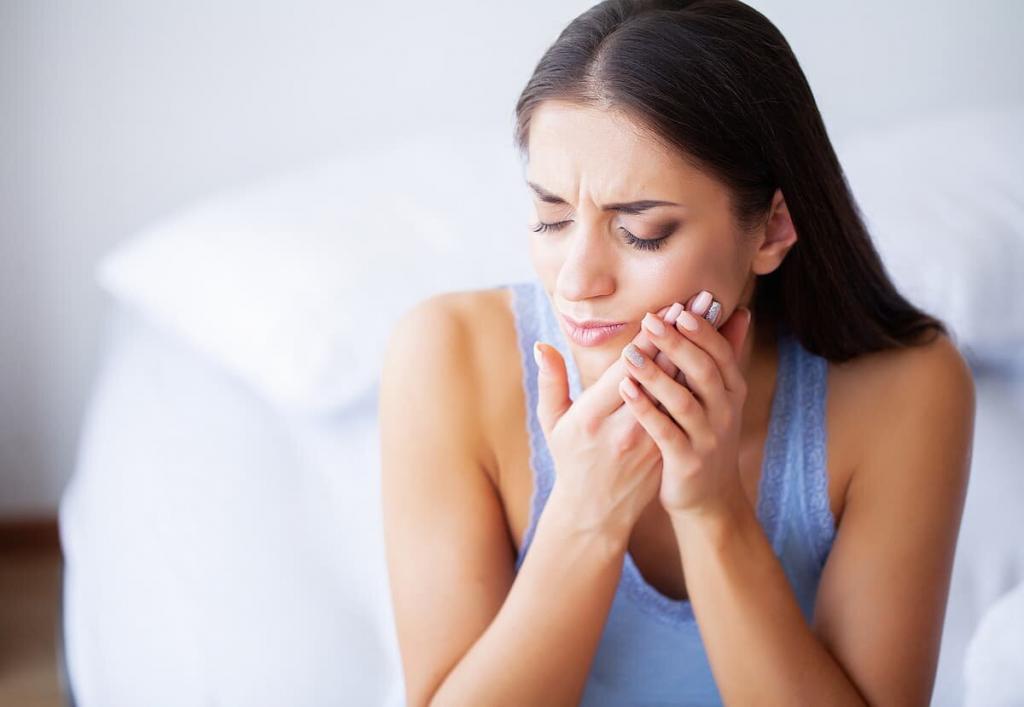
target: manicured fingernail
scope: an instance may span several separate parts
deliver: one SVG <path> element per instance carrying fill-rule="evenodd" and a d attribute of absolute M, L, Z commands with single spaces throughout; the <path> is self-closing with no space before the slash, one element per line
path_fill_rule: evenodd
<path fill-rule="evenodd" d="M 639 396 L 639 391 L 629 378 L 624 378 L 621 383 L 622 388 L 626 394 L 632 399 L 636 400 Z"/>
<path fill-rule="evenodd" d="M 637 347 L 633 343 L 629 343 L 623 350 L 624 355 L 630 363 L 638 367 L 642 367 L 644 364 L 644 357 Z"/>
<path fill-rule="evenodd" d="M 702 290 L 694 301 L 690 310 L 699 316 L 703 316 L 708 307 L 711 303 L 713 298 L 710 292 L 706 290 Z"/>
<path fill-rule="evenodd" d="M 663 336 L 665 332 L 664 322 L 652 313 L 647 313 L 642 320 L 642 325 L 657 336 Z"/>
<path fill-rule="evenodd" d="M 698 327 L 698 321 L 690 312 L 684 311 L 678 316 L 677 322 L 686 329 L 692 331 L 696 331 Z"/>
<path fill-rule="evenodd" d="M 533 354 L 538 366 L 541 371 L 546 371 L 546 369 L 542 354 L 539 348 L 539 343 L 535 341 L 533 348 Z"/>
<path fill-rule="evenodd" d="M 703 317 L 713 325 L 714 325 L 721 311 L 721 304 L 716 300 L 714 300 Z"/>
<path fill-rule="evenodd" d="M 674 322 L 675 320 L 683 309 L 683 304 L 676 302 L 678 303 L 673 303 L 669 309 L 664 316 L 664 320 L 667 322 Z"/>

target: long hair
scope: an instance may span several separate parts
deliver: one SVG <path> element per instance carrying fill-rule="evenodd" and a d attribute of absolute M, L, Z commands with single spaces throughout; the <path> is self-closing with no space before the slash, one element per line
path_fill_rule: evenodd
<path fill-rule="evenodd" d="M 785 38 L 765 16 L 738 0 L 605 0 L 575 18 L 544 53 L 516 103 L 514 143 L 523 158 L 527 155 L 531 114 L 541 102 L 552 99 L 619 111 L 701 169 L 718 178 L 729 189 L 731 209 L 742 232 L 749 232 L 766 219 L 775 190 L 781 189 L 799 238 L 775 271 L 757 278 L 751 305 L 755 326 L 785 327 L 810 351 L 838 363 L 867 352 L 918 344 L 927 330 L 949 334 L 946 324 L 913 306 L 894 287 L 874 246 L 832 146 L 808 82 Z"/>

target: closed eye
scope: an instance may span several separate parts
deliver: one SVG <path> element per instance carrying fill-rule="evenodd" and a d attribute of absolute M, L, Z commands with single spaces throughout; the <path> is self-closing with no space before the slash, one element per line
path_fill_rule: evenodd
<path fill-rule="evenodd" d="M 636 236 L 623 227 L 619 227 L 624 234 L 623 239 L 627 244 L 638 250 L 655 250 L 659 249 L 664 241 L 668 238 L 671 233 L 661 237 L 652 239 L 644 239 Z M 560 230 L 570 223 L 570 220 L 552 223 L 540 222 L 530 227 L 533 232 L 538 232 L 555 231 Z"/>

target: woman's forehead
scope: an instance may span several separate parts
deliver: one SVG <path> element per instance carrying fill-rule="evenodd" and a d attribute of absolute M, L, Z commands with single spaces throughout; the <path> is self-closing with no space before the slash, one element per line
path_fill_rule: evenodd
<path fill-rule="evenodd" d="M 681 203 L 698 198 L 707 198 L 709 192 L 718 192 L 722 188 L 712 177 L 685 160 L 678 150 L 665 144 L 620 113 L 559 102 L 544 102 L 530 120 L 526 179 L 573 204 L 581 193 L 589 194 L 598 203 L 622 202 L 643 199 L 655 199 Z"/>

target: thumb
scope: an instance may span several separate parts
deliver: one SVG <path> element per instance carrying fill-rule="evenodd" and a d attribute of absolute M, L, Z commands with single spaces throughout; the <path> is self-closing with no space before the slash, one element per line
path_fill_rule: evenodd
<path fill-rule="evenodd" d="M 550 438 L 550 433 L 555 424 L 572 404 L 569 394 L 569 387 L 566 364 L 559 351 L 546 344 L 534 342 L 534 355 L 538 365 L 538 392 L 537 415 L 546 438 Z"/>

